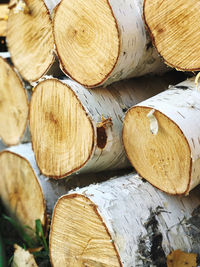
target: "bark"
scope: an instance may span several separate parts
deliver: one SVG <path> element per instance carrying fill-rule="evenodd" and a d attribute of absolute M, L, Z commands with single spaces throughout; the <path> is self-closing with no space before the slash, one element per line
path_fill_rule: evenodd
<path fill-rule="evenodd" d="M 199 112 L 200 108 L 200 94 L 195 85 L 194 79 L 190 79 L 170 88 L 170 89 L 142 102 L 128 111 L 124 120 L 123 139 L 127 154 L 131 162 L 140 175 L 162 190 L 172 194 L 188 194 L 190 190 L 200 183 L 200 170 L 199 166 L 200 156 L 200 148 L 199 144 L 200 140 L 199 134 L 200 130 Z M 152 118 L 148 118 L 151 112 Z"/>
<path fill-rule="evenodd" d="M 57 51 L 64 72 L 79 83 L 87 87 L 93 87 L 101 85 L 107 85 L 119 80 L 143 75 L 149 73 L 161 73 L 167 70 L 151 43 L 150 39 L 145 30 L 145 26 L 142 18 L 143 14 L 142 9 L 142 0 L 135 1 L 129 0 L 122 0 L 118 1 L 110 0 L 99 0 L 97 3 L 90 0 L 85 1 L 77 0 L 72 2 L 64 0 L 57 7 L 53 21 L 54 27 L 54 34 Z"/>
<path fill-rule="evenodd" d="M 51 14 L 52 14 L 54 9 L 60 1 L 61 0 L 43 0 L 47 7 L 50 13 Z"/>
<path fill-rule="evenodd" d="M 198 40 L 200 36 L 198 28 L 199 28 L 198 22 L 199 14 L 199 0 L 194 0 L 188 1 L 180 0 L 175 2 L 171 0 L 164 1 L 160 0 L 153 1 L 149 0 L 144 0 L 144 18 L 145 22 L 153 41 L 154 45 L 159 53 L 163 58 L 166 64 L 177 69 L 185 71 L 192 71 L 200 69 L 199 57 L 200 45 Z"/>
<path fill-rule="evenodd" d="M 122 266 L 126 267 L 137 266 L 147 267 L 154 266 L 158 266 L 162 267 L 166 266 L 166 256 L 172 250 L 178 249 L 199 254 L 200 250 L 198 236 L 198 231 L 199 215 L 197 218 L 199 207 L 199 195 L 198 191 L 193 191 L 189 197 L 172 197 L 156 189 L 141 179 L 136 175 L 133 174 L 115 179 L 112 179 L 104 183 L 94 185 L 73 191 L 59 199 L 54 209 L 51 226 L 50 237 L 50 256 L 52 265 L 56 267 L 61 265 L 76 266 Z"/>
<path fill-rule="evenodd" d="M 24 79 L 31 82 L 39 79 L 51 69 L 55 60 L 54 49 L 54 44 L 52 28 L 52 24 L 49 11 L 43 0 L 12 0 L 10 4 L 10 10 L 8 19 L 8 23 L 7 42 L 9 50 L 13 63 L 18 70 L 18 71 Z M 52 3 L 56 3 L 56 1 L 46 1 L 46 3 L 49 3 L 49 8 L 53 7 Z"/>
<path fill-rule="evenodd" d="M 119 83 L 107 88 L 101 88 L 94 90 L 88 90 L 75 82 L 66 79 L 64 80 L 48 79 L 40 83 L 35 87 L 30 106 L 30 128 L 33 144 L 33 148 L 38 166 L 44 175 L 58 179 L 75 172 L 97 172 L 106 170 L 121 169 L 129 166 L 122 143 L 121 133 L 124 114 L 133 105 L 167 88 L 170 80 L 172 82 L 170 76 L 163 78 L 157 77 L 126 81 Z"/>
<path fill-rule="evenodd" d="M 25 142 L 30 141 L 30 136 L 27 129 L 28 115 L 28 108 L 29 110 L 27 95 L 24 85 L 21 79 L 14 69 L 7 61 L 9 54 L 5 53 L 1 53 L 5 58 L 0 57 L 0 71 L 1 75 L 0 84 L 0 104 L 1 108 L 0 117 L 0 136 L 3 143 L 9 146 L 11 145 L 15 145 L 21 142 Z"/>

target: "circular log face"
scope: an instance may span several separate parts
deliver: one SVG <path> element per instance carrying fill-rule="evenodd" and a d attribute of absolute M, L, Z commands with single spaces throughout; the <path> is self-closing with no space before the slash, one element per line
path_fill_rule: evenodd
<path fill-rule="evenodd" d="M 158 132 L 155 136 L 150 130 L 150 122 L 146 115 L 152 110 L 152 108 L 142 107 L 134 107 L 127 112 L 124 122 L 123 135 L 123 141 L 127 155 L 131 163 L 141 176 L 148 180 L 151 184 L 164 191 L 171 194 L 182 194 L 186 193 L 190 183 L 191 175 L 191 153 L 189 145 L 185 137 L 180 129 L 176 124 L 163 114 L 156 110 L 154 114 L 158 122 Z"/>
<path fill-rule="evenodd" d="M 26 94 L 21 81 L 17 75 L 11 67 L 7 64 L 5 60 L 0 57 L 0 136 L 3 142 L 7 145 L 15 145 L 19 143 L 23 135 L 26 128 L 28 116 L 28 102 Z"/>
<path fill-rule="evenodd" d="M 73 195 L 61 198 L 57 204 L 54 213 L 51 227 L 50 242 L 50 254 L 52 266 L 77 266 L 100 267 L 98 266 L 107 267 L 118 267 L 122 266 L 120 263 L 118 254 L 115 248 L 110 235 L 108 232 L 106 227 L 97 211 L 96 206 L 87 198 L 81 195 Z"/>
<path fill-rule="evenodd" d="M 92 154 L 94 143 L 94 132 L 92 124 L 83 107 L 74 92 L 66 85 L 54 79 L 50 79 L 40 83 L 37 87 L 36 87 L 31 100 L 30 109 L 30 129 L 32 138 L 33 148 L 37 163 L 42 173 L 48 176 L 56 178 L 63 177 L 81 168 L 88 160 Z"/>
<path fill-rule="evenodd" d="M 53 62 L 54 61 L 53 50 L 54 46 L 52 30 L 52 25 L 49 13 L 46 6 L 42 0 L 27 0 L 25 1 L 20 1 L 16 3 L 15 1 L 11 2 L 9 15 L 8 22 L 7 41 L 12 60 L 14 64 L 24 79 L 30 81 L 35 81 L 45 74 Z"/>
<path fill-rule="evenodd" d="M 32 168 L 27 160 L 16 154 L 8 151 L 4 151 L 0 153 L 0 195 L 2 200 L 4 204 L 8 209 L 12 215 L 16 216 L 22 224 L 30 227 L 35 230 L 35 220 L 40 219 L 43 226 L 46 222 L 46 210 L 45 208 L 43 194 L 40 186 Z M 34 232 L 27 228 L 28 233 L 32 236 Z"/>
<path fill-rule="evenodd" d="M 119 35 L 117 25 L 111 8 L 107 0 L 99 0 L 95 1 L 91 0 L 81 0 L 69 1 L 63 0 L 58 7 L 55 13 L 54 20 L 54 33 L 57 50 L 64 72 L 69 75 L 75 80 L 84 85 L 90 87 L 97 85 L 103 82 L 114 68 L 119 54 Z"/>
<path fill-rule="evenodd" d="M 144 18 L 150 33 L 153 38 L 154 43 L 157 49 L 160 54 L 164 59 L 166 63 L 173 67 L 183 70 L 200 70 L 200 64 L 199 59 L 200 43 L 199 41 L 200 37 L 200 26 L 198 22 L 200 13 L 200 2 L 197 0 L 188 0 L 190 1 L 180 0 L 175 1 L 171 0 L 154 0 L 156 1 L 148 0 L 144 0 Z"/>

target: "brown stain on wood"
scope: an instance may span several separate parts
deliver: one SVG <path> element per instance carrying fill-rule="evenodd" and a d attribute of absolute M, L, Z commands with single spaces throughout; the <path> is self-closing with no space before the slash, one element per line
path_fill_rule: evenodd
<path fill-rule="evenodd" d="M 102 126 L 103 127 L 98 127 L 97 130 L 97 144 L 98 148 L 102 149 L 106 146 L 107 142 L 107 138 L 106 129 Z"/>

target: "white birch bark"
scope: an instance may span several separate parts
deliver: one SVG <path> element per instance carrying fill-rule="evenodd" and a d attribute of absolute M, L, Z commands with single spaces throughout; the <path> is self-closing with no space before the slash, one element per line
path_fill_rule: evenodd
<path fill-rule="evenodd" d="M 180 128 L 186 139 L 189 145 L 191 153 L 191 171 L 189 179 L 188 178 L 189 183 L 188 188 L 186 194 L 192 189 L 200 183 L 200 139 L 199 135 L 200 131 L 200 93 L 197 89 L 195 84 L 194 79 L 189 79 L 175 86 L 171 86 L 170 89 L 165 91 L 138 104 L 138 106 L 146 107 L 150 107 L 154 110 L 158 110 L 165 115 Z M 158 126 L 158 132 L 159 130 L 159 124 Z"/>
<path fill-rule="evenodd" d="M 116 2 L 115 0 L 108 0 L 116 19 L 120 35 L 120 52 L 118 60 L 116 65 L 105 84 L 110 84 L 116 81 L 121 80 L 127 78 L 140 76 L 144 75 L 148 73 L 161 73 L 167 70 L 167 69 L 154 47 L 151 44 L 151 40 L 145 28 L 145 25 L 143 19 L 143 11 L 142 6 L 143 0 L 120 0 Z"/>
<path fill-rule="evenodd" d="M 119 266 L 127 267 L 140 266 L 166 266 L 165 256 L 169 254 L 171 250 L 179 249 L 190 252 L 199 253 L 200 249 L 197 236 L 198 228 L 195 229 L 195 225 L 199 219 L 194 209 L 198 210 L 200 202 L 198 191 L 193 191 L 189 197 L 176 197 L 168 195 L 151 186 L 149 183 L 143 181 L 136 175 L 131 174 L 99 184 L 94 185 L 73 191 L 69 194 L 60 198 L 55 206 L 52 221 L 50 236 L 50 254 L 51 260 L 54 266 L 59 266 L 59 259 L 61 263 L 68 253 L 72 253 L 69 257 L 79 259 L 80 254 L 75 255 L 73 251 L 70 247 L 59 248 L 55 246 L 54 240 L 67 240 L 67 236 L 60 232 L 57 226 L 58 220 L 66 221 L 65 206 L 67 207 L 69 198 L 71 200 L 70 205 L 73 205 L 73 199 L 80 196 L 84 196 L 91 201 L 88 205 L 94 205 L 94 212 L 98 213 L 99 217 L 110 236 L 110 241 L 113 242 L 119 256 L 120 262 Z M 79 222 L 72 219 L 71 221 L 75 234 L 74 239 L 79 238 L 83 238 L 79 234 Z M 91 246 L 90 249 L 90 258 L 96 254 L 97 250 Z M 98 229 L 96 229 L 96 238 L 98 238 Z M 155 243 L 159 235 L 160 242 Z M 94 266 L 105 266 L 100 263 Z M 56 258 L 56 254 L 60 256 L 60 259 Z M 82 217 L 87 221 L 91 219 Z M 59 208 L 62 213 L 58 213 Z M 87 254 L 82 257 L 87 258 Z M 92 239 L 95 240 L 95 234 Z M 85 235 L 90 234 L 86 232 Z"/>
<path fill-rule="evenodd" d="M 61 0 L 43 0 L 45 3 L 50 13 L 51 14 L 52 14 L 54 9 L 56 6 Z"/>
<path fill-rule="evenodd" d="M 79 173 L 90 172 L 98 172 L 108 170 L 121 169 L 130 165 L 125 154 L 121 135 L 123 119 L 126 111 L 131 107 L 141 101 L 167 88 L 170 79 L 165 80 L 164 78 L 155 77 L 153 78 L 147 78 L 139 80 L 131 80 L 119 83 L 107 88 L 98 88 L 95 90 L 88 90 L 77 83 L 68 79 L 60 80 L 54 80 L 50 79 L 49 81 L 58 81 L 57 87 L 61 82 L 69 87 L 74 93 L 80 102 L 92 124 L 94 129 L 94 135 L 93 140 L 94 144 L 89 159 L 75 172 Z M 48 176 L 61 178 L 74 172 L 73 169 L 66 171 L 63 168 L 59 174 L 53 173 L 49 174 L 45 173 L 43 168 L 44 164 L 38 161 L 37 154 L 41 152 L 41 146 L 37 142 L 38 138 L 42 140 L 43 151 L 45 151 L 47 146 L 49 146 L 46 140 L 48 137 L 43 136 L 43 127 L 40 129 L 37 122 L 37 132 L 35 129 L 35 120 L 31 119 L 37 115 L 38 110 L 35 109 L 35 103 L 37 103 L 40 92 L 38 86 L 44 87 L 47 80 L 39 84 L 34 90 L 35 92 L 31 102 L 30 117 L 30 127 L 32 138 L 34 154 L 36 154 L 36 161 L 42 173 Z M 98 129 L 103 126 L 105 129 L 105 133 L 107 139 L 102 147 L 98 145 Z M 55 146 L 51 155 L 46 155 L 46 159 L 40 156 L 42 162 L 49 161 L 48 156 L 52 160 L 57 152 L 56 142 L 52 142 L 52 146 Z M 48 90 L 44 90 L 45 97 L 51 99 L 53 98 L 58 99 L 58 94 L 55 89 L 55 95 L 48 95 Z M 59 115 L 55 114 L 56 117 L 61 125 L 64 123 Z M 52 85 L 46 84 L 47 88 Z M 47 119 L 44 123 L 48 124 Z M 50 110 L 45 110 L 46 112 L 50 112 Z M 42 106 L 42 102 L 39 104 Z"/>

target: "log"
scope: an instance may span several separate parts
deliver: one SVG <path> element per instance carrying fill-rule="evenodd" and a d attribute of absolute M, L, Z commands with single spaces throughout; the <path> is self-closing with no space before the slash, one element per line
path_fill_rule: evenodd
<path fill-rule="evenodd" d="M 154 77 L 155 78 L 132 80 L 118 83 L 108 88 L 99 88 L 95 90 L 88 90 L 75 82 L 66 79 L 62 80 L 52 79 L 48 79 L 38 84 L 35 88 L 31 99 L 30 108 L 30 129 L 32 138 L 33 148 L 38 166 L 41 172 L 45 175 L 52 178 L 59 179 L 76 172 L 80 173 L 118 169 L 126 168 L 129 164 L 126 158 L 121 138 L 122 122 L 125 113 L 129 107 L 167 88 L 170 80 L 170 75 L 164 78 Z"/>
<path fill-rule="evenodd" d="M 7 24 L 8 14 L 9 9 L 8 8 L 8 4 L 2 4 L 1 2 L 0 7 L 0 37 L 5 37 L 6 35 Z"/>
<path fill-rule="evenodd" d="M 111 173 L 92 174 L 85 176 L 81 175 L 67 179 L 58 182 L 52 179 L 49 179 L 41 174 L 36 164 L 31 142 L 26 144 L 21 144 L 17 146 L 10 147 L 5 150 L 0 152 L 0 195 L 4 205 L 5 205 L 12 216 L 16 217 L 21 224 L 29 226 L 31 229 L 35 229 L 35 220 L 40 219 L 45 231 L 48 227 L 47 226 L 48 223 L 47 218 L 51 217 L 54 206 L 59 197 L 65 194 L 73 188 L 87 186 L 92 183 L 104 181 L 117 174 L 115 172 Z M 34 233 L 27 228 L 28 233 L 32 235 Z M 118 171 L 117 171 L 118 176 L 123 173 Z"/>
<path fill-rule="evenodd" d="M 127 155 L 130 161 L 139 174 L 159 189 L 171 194 L 188 194 L 190 190 L 200 183 L 200 169 L 199 165 L 200 159 L 200 140 L 199 136 L 200 128 L 200 118 L 199 114 L 200 108 L 200 94 L 197 90 L 193 78 L 183 82 L 145 101 L 130 109 L 125 116 L 123 130 L 123 141 Z"/>
<path fill-rule="evenodd" d="M 156 189 L 141 179 L 136 175 L 123 176 L 109 181 L 73 191 L 59 199 L 54 209 L 51 226 L 50 235 L 50 258 L 53 266 L 86 266 L 117 267 L 121 266 L 126 267 L 138 266 L 145 267 L 153 266 L 166 267 L 166 256 L 171 250 L 180 249 L 187 252 L 191 251 L 199 254 L 200 250 L 198 233 L 199 213 L 200 203 L 199 194 L 199 190 L 192 192 L 189 197 L 177 197 L 168 195 Z"/>
<path fill-rule="evenodd" d="M 164 0 L 166 1 L 158 0 L 153 1 L 149 0 L 144 0 L 144 19 L 148 29 L 153 41 L 154 45 L 159 53 L 163 58 L 166 64 L 174 68 L 185 71 L 189 71 L 200 70 L 199 53 L 200 49 L 200 45 L 198 41 L 200 37 L 199 27 L 198 23 L 199 13 L 199 0 L 188 0 L 190 1 L 179 0 L 175 2 L 172 0 Z"/>
<path fill-rule="evenodd" d="M 55 44 L 63 71 L 74 80 L 86 87 L 93 87 L 101 85 L 107 85 L 119 80 L 143 75 L 151 72 L 161 73 L 167 70 L 151 44 L 150 37 L 146 34 L 144 23 L 142 17 L 142 1 L 122 0 L 118 1 L 108 0 L 100 0 L 96 1 L 90 0 L 84 1 L 80 0 L 72 1 L 62 0 L 55 10 L 55 15 L 53 19 Z"/>
<path fill-rule="evenodd" d="M 54 45 L 52 29 L 52 24 L 49 11 L 43 0 L 12 0 L 10 4 L 10 10 L 8 20 L 7 42 L 13 63 L 18 70 L 22 77 L 26 80 L 31 82 L 37 80 L 47 73 L 50 68 L 53 64 L 55 60 L 54 51 Z M 48 2 L 53 3 L 53 0 Z"/>
<path fill-rule="evenodd" d="M 26 142 L 31 137 L 28 133 L 27 127 L 28 117 L 28 112 L 29 108 L 26 90 L 24 88 L 22 81 L 18 75 L 13 68 L 13 67 L 8 64 L 6 60 L 0 57 L 0 77 L 1 75 L 0 82 L 0 137 L 4 144 L 9 146 L 11 145 L 15 145 L 21 142 Z"/>

